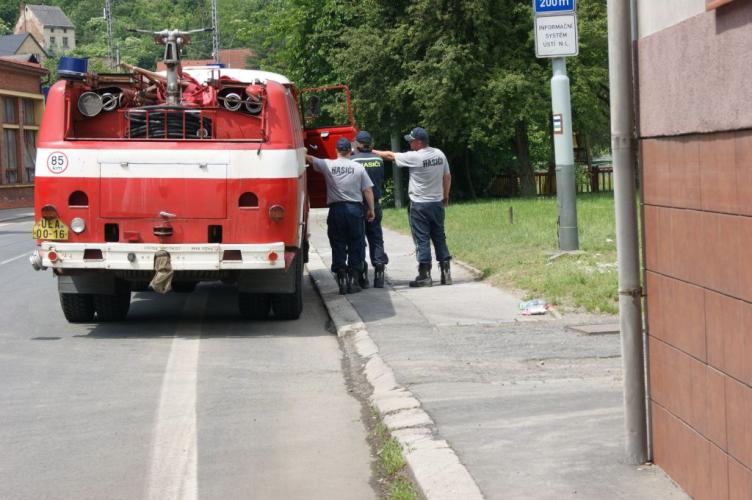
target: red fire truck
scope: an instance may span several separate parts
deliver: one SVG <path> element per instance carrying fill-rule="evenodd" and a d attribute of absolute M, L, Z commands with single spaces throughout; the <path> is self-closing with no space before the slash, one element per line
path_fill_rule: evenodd
<path fill-rule="evenodd" d="M 62 311 L 69 322 L 110 321 L 126 318 L 132 290 L 143 290 L 150 281 L 157 291 L 191 292 L 198 282 L 219 280 L 237 286 L 239 309 L 243 317 L 262 320 L 270 314 L 279 319 L 297 319 L 302 311 L 302 269 L 307 257 L 307 209 L 325 204 L 324 179 L 304 167 L 306 149 L 321 157 L 335 157 L 334 145 L 339 137 L 354 138 L 355 131 L 347 88 L 339 87 L 312 89 L 304 97 L 286 77 L 268 72 L 211 67 L 181 68 L 180 48 L 190 40 L 190 32 L 166 30 L 152 34 L 165 49 L 166 72 L 156 73 L 129 66 L 126 74 L 93 74 L 68 68 L 60 72 L 64 78 L 51 87 L 37 141 L 34 237 L 38 246 L 31 258 L 34 269 L 51 269 L 57 278 Z M 322 101 L 322 95 L 337 96 L 331 101 L 343 106 L 343 113 Z M 319 121 L 306 130 L 305 119 Z"/>

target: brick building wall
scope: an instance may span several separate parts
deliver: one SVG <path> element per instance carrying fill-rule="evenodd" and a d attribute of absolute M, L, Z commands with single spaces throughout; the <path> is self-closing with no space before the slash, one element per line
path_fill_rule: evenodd
<path fill-rule="evenodd" d="M 747 64 L 752 28 L 752 2 L 736 0 L 706 13 L 703 0 L 660 2 L 641 0 L 638 51 L 641 153 L 649 355 L 650 403 L 654 460 L 695 499 L 752 499 L 752 258 L 752 85 L 752 66 Z"/>
<path fill-rule="evenodd" d="M 33 206 L 33 187 L 36 153 L 36 140 L 43 109 L 43 97 L 41 93 L 41 78 L 47 75 L 47 71 L 37 65 L 0 59 L 0 208 Z"/>

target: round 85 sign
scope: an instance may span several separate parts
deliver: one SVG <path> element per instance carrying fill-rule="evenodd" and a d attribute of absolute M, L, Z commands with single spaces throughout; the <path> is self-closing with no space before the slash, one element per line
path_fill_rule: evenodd
<path fill-rule="evenodd" d="M 56 151 L 49 154 L 47 161 L 47 167 L 50 172 L 54 174 L 59 174 L 65 171 L 68 167 L 68 160 L 66 155 L 60 151 Z"/>

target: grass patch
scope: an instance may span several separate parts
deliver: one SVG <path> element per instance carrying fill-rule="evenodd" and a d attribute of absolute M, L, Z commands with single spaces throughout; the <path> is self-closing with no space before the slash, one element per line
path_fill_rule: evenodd
<path fill-rule="evenodd" d="M 379 420 L 374 429 L 375 438 L 379 444 L 378 454 L 379 460 L 379 465 L 386 477 L 387 485 L 386 489 L 391 500 L 416 500 L 419 498 L 416 492 L 413 484 L 407 477 L 405 470 L 405 463 L 400 444 L 392 437 L 384 424 Z"/>
<path fill-rule="evenodd" d="M 586 253 L 579 255 L 567 255 L 551 261 L 550 256 L 558 250 L 557 223 L 557 206 L 555 197 L 490 200 L 456 204 L 449 207 L 446 217 L 447 242 L 453 256 L 482 270 L 493 284 L 523 290 L 526 299 L 546 298 L 550 303 L 567 308 L 581 308 L 587 311 L 616 314 L 618 307 L 614 201 L 611 193 L 578 195 L 577 202 L 580 249 Z M 384 225 L 405 233 L 410 233 L 406 209 L 384 209 Z M 513 224 L 509 219 L 510 206 L 513 211 Z"/>

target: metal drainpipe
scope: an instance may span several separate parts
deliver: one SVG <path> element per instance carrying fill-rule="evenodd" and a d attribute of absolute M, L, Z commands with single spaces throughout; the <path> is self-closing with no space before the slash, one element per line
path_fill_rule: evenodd
<path fill-rule="evenodd" d="M 625 428 L 626 432 L 625 461 L 630 464 L 644 464 L 648 458 L 647 448 L 646 387 L 645 381 L 640 272 L 638 248 L 638 227 L 636 213 L 635 165 L 634 92 L 632 49 L 632 23 L 630 0 L 608 0 L 609 75 L 610 89 L 612 145 L 619 287 L 619 302 L 622 360 L 624 383 Z"/>
<path fill-rule="evenodd" d="M 639 240 L 642 266 L 641 273 L 642 283 L 645 284 L 647 280 L 646 271 L 646 249 L 645 234 L 644 183 L 640 174 L 641 162 L 639 135 L 640 125 L 640 111 L 639 107 L 640 91 L 638 86 L 640 69 L 637 63 L 639 52 L 638 42 L 639 38 L 639 21 L 637 0 L 630 0 L 631 18 L 632 51 L 634 91 L 633 97 L 634 105 L 635 135 L 637 139 L 635 152 L 639 182 L 639 231 L 642 236 Z M 646 389 L 646 396 L 647 462 L 653 462 L 654 458 L 653 454 L 652 423 L 650 400 L 651 389 L 649 373 L 649 361 L 650 357 L 649 342 L 649 324 L 647 320 L 649 313 L 647 298 L 648 290 L 643 291 L 643 329 L 644 369 Z"/>

